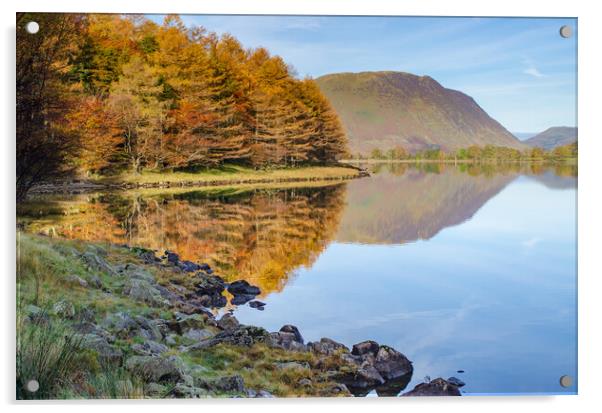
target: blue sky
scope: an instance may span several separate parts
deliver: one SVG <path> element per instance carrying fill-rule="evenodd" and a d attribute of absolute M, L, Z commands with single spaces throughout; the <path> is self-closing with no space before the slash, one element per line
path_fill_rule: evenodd
<path fill-rule="evenodd" d="M 230 33 L 239 39 L 245 47 L 252 48 L 262 46 L 281 56 L 297 70 L 299 76 L 317 77 L 328 73 L 393 70 L 431 76 L 446 87 L 462 91 L 470 95 L 492 116 L 512 132 L 539 132 L 551 126 L 576 126 L 576 35 L 566 40 L 559 36 L 559 27 L 567 23 L 576 33 L 576 19 L 380 17 L 272 16 L 216 16 L 184 15 L 183 20 L 188 25 L 201 25 L 219 34 Z M 161 21 L 161 16 L 153 16 L 153 20 Z"/>

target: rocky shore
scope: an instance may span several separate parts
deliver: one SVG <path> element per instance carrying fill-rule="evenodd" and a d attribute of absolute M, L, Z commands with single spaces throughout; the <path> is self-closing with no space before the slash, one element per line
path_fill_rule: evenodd
<path fill-rule="evenodd" d="M 44 260 L 61 262 L 61 270 L 56 272 L 57 262 L 46 263 L 55 268 L 44 298 L 29 299 L 35 274 L 18 274 L 18 283 L 23 294 L 18 311 L 21 333 L 28 328 L 44 328 L 57 323 L 68 327 L 70 343 L 77 343 L 76 354 L 85 353 L 91 366 L 79 366 L 85 379 L 67 377 L 61 397 L 94 397 L 82 382 L 90 381 L 93 375 L 108 370 L 122 371 L 131 387 L 139 387 L 138 397 L 166 397 L 187 398 L 212 397 L 363 396 L 374 390 L 381 396 L 397 396 L 404 390 L 412 377 L 413 366 L 406 356 L 391 347 L 368 340 L 348 347 L 329 338 L 307 343 L 296 326 L 285 325 L 278 331 L 270 332 L 260 327 L 240 324 L 231 310 L 232 306 L 247 305 L 262 310 L 265 304 L 256 299 L 261 290 L 243 280 L 227 282 L 207 264 L 182 260 L 175 252 L 167 251 L 159 256 L 153 251 L 129 246 L 101 246 L 23 234 L 19 254 L 34 254 L 41 244 L 47 256 Z M 459 395 L 462 382 L 438 378 L 418 385 L 403 396 Z M 25 272 L 31 271 L 26 261 L 20 268 Z M 18 385 L 25 380 L 17 371 Z"/>

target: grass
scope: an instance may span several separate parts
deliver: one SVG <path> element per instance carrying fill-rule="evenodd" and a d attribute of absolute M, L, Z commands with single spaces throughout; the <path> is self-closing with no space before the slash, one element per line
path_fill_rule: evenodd
<path fill-rule="evenodd" d="M 201 185 L 258 183 L 267 182 L 306 181 L 342 179 L 350 179 L 358 176 L 360 172 L 355 169 L 344 166 L 310 166 L 294 168 L 283 168 L 264 170 L 260 170 L 239 166 L 226 166 L 219 168 L 202 170 L 197 172 L 185 172 L 181 171 L 167 172 L 144 171 L 140 173 L 126 173 L 113 177 L 97 177 L 93 181 L 103 184 L 117 184 L 121 183 L 136 184 L 163 184 L 167 183 L 176 184 L 197 184 Z"/>
<path fill-rule="evenodd" d="M 158 318 L 170 320 L 173 312 L 162 308 L 156 308 L 121 295 L 123 279 L 85 267 L 79 255 L 84 251 L 93 251 L 111 264 L 132 262 L 153 273 L 160 284 L 167 281 L 193 288 L 195 279 L 184 273 L 175 273 L 167 268 L 143 265 L 132 251 L 109 245 L 53 238 L 19 232 L 17 263 L 17 399 L 137 398 L 169 396 L 169 386 L 160 391 L 150 388 L 136 372 L 129 372 L 121 366 L 108 370 L 95 350 L 83 348 L 80 335 L 74 334 L 73 325 L 84 310 L 90 310 L 95 323 L 99 324 L 110 314 L 125 312 L 132 316 L 143 315 L 149 319 Z M 175 345 L 171 345 L 166 354 L 179 356 L 191 369 L 191 374 L 201 381 L 232 375 L 241 375 L 246 387 L 252 389 L 264 389 L 277 396 L 293 397 L 304 396 L 332 396 L 333 380 L 328 371 L 344 364 L 337 355 L 325 357 L 309 352 L 288 352 L 257 343 L 250 347 L 240 347 L 222 344 L 192 353 L 181 352 L 179 345 L 194 343 L 189 339 L 179 335 Z M 139 336 L 123 336 L 117 331 L 111 331 L 115 336 L 114 345 L 124 353 L 124 359 L 134 354 L 131 346 L 144 340 Z M 53 312 L 53 306 L 60 300 L 67 301 L 74 306 L 75 316 L 71 319 L 65 319 Z M 75 276 L 90 282 L 93 276 L 101 278 L 104 290 L 83 287 L 73 280 Z M 291 361 L 306 364 L 311 368 L 281 368 L 278 363 Z M 39 390 L 33 394 L 26 390 L 26 383 L 35 378 L 40 384 Z M 28 318 L 33 306 L 38 307 L 39 315 Z M 304 385 L 298 384 L 301 379 L 312 380 Z M 215 396 L 232 396 L 226 393 Z"/>

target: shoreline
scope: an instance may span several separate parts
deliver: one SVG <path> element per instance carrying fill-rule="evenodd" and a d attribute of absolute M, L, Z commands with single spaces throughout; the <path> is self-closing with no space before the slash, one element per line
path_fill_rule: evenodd
<path fill-rule="evenodd" d="M 368 164 L 385 163 L 398 163 L 413 164 L 428 163 L 451 164 L 522 164 L 546 163 L 553 164 L 577 164 L 577 158 L 569 158 L 565 159 L 534 159 L 530 160 L 510 159 L 493 159 L 489 160 L 485 159 L 468 159 L 462 160 L 446 159 L 442 160 L 426 159 L 402 159 L 398 160 L 394 159 L 358 159 L 342 160 L 339 162 L 351 165 L 360 164 L 364 163 Z"/>
<path fill-rule="evenodd" d="M 26 376 L 42 376 L 35 361 L 43 348 L 50 356 L 71 351 L 72 363 L 62 369 L 65 375 L 41 384 L 41 398 L 164 398 L 234 397 L 363 396 L 374 390 L 381 396 L 461 395 L 459 388 L 464 384 L 456 378 L 438 379 L 419 384 L 412 390 L 406 389 L 413 373 L 412 363 L 401 353 L 391 347 L 368 340 L 349 347 L 328 338 L 306 343 L 296 326 L 288 324 L 273 333 L 256 326 L 241 324 L 228 308 L 228 300 L 233 305 L 247 305 L 262 311 L 266 304 L 256 300 L 261 291 L 243 280 L 223 280 L 206 264 L 181 260 L 175 251 L 158 256 L 151 250 L 124 245 L 104 244 L 45 237 L 18 232 L 19 257 L 17 320 L 20 363 L 17 370 L 17 390 L 23 399 L 31 396 L 19 388 Z M 126 388 L 109 391 L 95 386 L 104 380 L 116 381 L 115 373 Z M 39 337 L 51 336 L 58 327 L 57 339 L 42 346 Z M 44 288 L 39 290 L 39 277 L 43 277 Z"/>
<path fill-rule="evenodd" d="M 74 180 L 62 182 L 40 184 L 30 190 L 30 194 L 69 193 L 83 193 L 108 190 L 113 191 L 140 189 L 193 188 L 220 187 L 228 187 L 249 185 L 329 182 L 344 181 L 369 176 L 369 172 L 348 164 L 333 166 L 306 167 L 291 169 L 278 169 L 270 171 L 252 172 L 245 171 L 232 173 L 230 178 L 226 172 L 215 177 L 216 173 L 157 173 L 151 172 L 138 175 L 129 175 L 125 177 Z"/>

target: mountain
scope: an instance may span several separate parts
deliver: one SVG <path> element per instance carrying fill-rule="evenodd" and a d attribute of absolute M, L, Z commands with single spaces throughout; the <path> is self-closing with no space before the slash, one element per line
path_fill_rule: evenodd
<path fill-rule="evenodd" d="M 513 135 L 519 139 L 520 141 L 524 141 L 538 134 L 535 132 L 513 132 Z"/>
<path fill-rule="evenodd" d="M 576 127 L 564 127 L 552 127 L 524 141 L 525 144 L 534 147 L 540 147 L 547 150 L 553 149 L 558 146 L 566 145 L 574 142 L 577 140 L 578 130 Z"/>
<path fill-rule="evenodd" d="M 461 92 L 445 88 L 432 78 L 427 76 L 418 76 L 408 73 L 387 71 L 382 72 L 340 73 L 326 75 L 315 79 L 337 112 L 347 133 L 352 153 L 360 152 L 365 154 L 376 148 L 384 150 L 400 145 L 412 152 L 437 147 L 448 151 L 472 145 L 484 145 L 488 144 L 525 149 L 524 145 L 498 122 L 493 119 L 469 96 Z"/>

